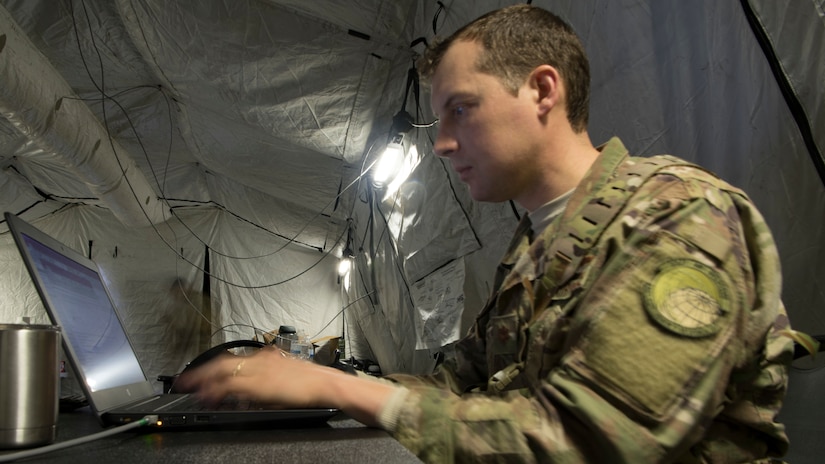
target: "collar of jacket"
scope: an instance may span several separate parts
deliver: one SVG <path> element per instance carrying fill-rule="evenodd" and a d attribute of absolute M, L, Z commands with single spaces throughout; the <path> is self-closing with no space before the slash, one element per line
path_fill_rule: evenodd
<path fill-rule="evenodd" d="M 570 266 L 577 254 L 583 252 L 572 250 L 578 245 L 563 237 L 556 238 L 563 225 L 581 215 L 594 193 L 601 191 L 614 175 L 616 170 L 628 156 L 628 151 L 616 136 L 598 148 L 601 153 L 582 180 L 575 189 L 563 213 L 557 218 L 531 243 L 530 223 L 529 216 L 525 216 L 521 221 L 501 264 L 511 270 L 502 283 L 501 289 L 504 290 L 527 281 L 534 281 L 537 277 L 545 274 L 545 265 L 539 258 L 546 254 L 545 248 L 550 245 L 557 249 L 547 266 L 557 268 L 556 274 L 564 274 L 568 267 L 574 270 L 578 266 Z M 554 279 L 557 287 L 563 283 Z M 603 227 L 604 223 L 596 226 Z"/>

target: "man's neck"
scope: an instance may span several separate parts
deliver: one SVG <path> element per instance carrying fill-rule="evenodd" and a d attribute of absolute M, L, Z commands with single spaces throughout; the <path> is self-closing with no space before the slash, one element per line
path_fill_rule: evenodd
<path fill-rule="evenodd" d="M 558 139 L 556 143 L 549 145 L 542 165 L 538 167 L 541 171 L 541 175 L 535 189 L 516 201 L 529 211 L 533 211 L 576 187 L 585 176 L 593 163 L 599 157 L 599 152 L 592 144 L 586 131 Z"/>

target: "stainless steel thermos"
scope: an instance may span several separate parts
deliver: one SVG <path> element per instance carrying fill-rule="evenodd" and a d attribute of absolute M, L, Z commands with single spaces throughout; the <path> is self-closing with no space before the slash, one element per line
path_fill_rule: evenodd
<path fill-rule="evenodd" d="M 48 325 L 0 324 L 0 448 L 23 448 L 51 443 L 55 439 L 57 419 L 59 407 L 59 359 L 60 332 L 58 327 Z"/>

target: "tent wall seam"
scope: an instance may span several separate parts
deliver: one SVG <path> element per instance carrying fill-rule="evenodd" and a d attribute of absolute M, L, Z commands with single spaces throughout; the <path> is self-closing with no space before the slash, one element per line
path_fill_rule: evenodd
<path fill-rule="evenodd" d="M 776 54 L 771 41 L 763 25 L 748 0 L 740 0 L 746 18 L 777 82 L 784 99 L 787 104 L 823 185 L 825 185 L 825 161 L 815 141 L 807 115 L 781 63 Z"/>

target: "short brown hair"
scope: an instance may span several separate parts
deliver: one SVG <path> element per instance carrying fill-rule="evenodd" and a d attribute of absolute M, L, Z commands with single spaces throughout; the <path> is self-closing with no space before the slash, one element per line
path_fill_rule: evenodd
<path fill-rule="evenodd" d="M 443 40 L 436 40 L 419 60 L 417 66 L 422 76 L 427 79 L 431 78 L 447 50 L 456 41 L 480 42 L 484 49 L 476 66 L 479 71 L 498 77 L 506 87 L 515 94 L 526 78 L 538 65 L 549 64 L 558 70 L 567 90 L 566 108 L 571 126 L 578 132 L 586 129 L 589 116 L 589 100 L 590 72 L 586 52 L 578 37 L 570 25 L 554 14 L 546 10 L 526 4 L 518 4 L 490 12 L 471 22 Z"/>

